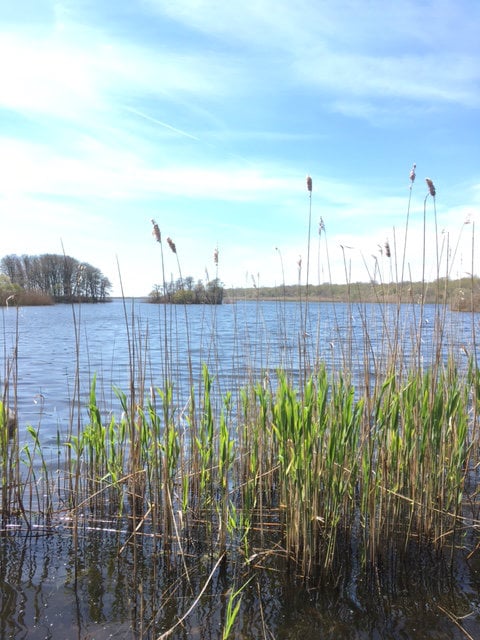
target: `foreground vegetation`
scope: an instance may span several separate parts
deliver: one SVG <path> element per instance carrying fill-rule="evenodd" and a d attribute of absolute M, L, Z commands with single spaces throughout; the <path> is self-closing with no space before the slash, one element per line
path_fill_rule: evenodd
<path fill-rule="evenodd" d="M 409 372 L 400 378 L 392 368 L 371 392 L 358 393 L 344 375 L 331 377 L 322 366 L 297 389 L 284 371 L 272 386 L 256 383 L 241 390 L 240 413 L 235 419 L 231 393 L 224 395 L 218 414 L 212 394 L 212 377 L 205 367 L 198 397 L 193 390 L 185 423 L 178 418 L 170 384 L 159 390 L 157 399 L 132 406 L 127 396 L 118 391 L 125 417 L 104 422 L 96 398 L 95 379 L 92 383 L 89 406 L 90 421 L 77 434 L 71 433 L 63 446 L 66 463 L 61 478 L 52 478 L 43 463 L 42 448 L 37 430 L 28 426 L 32 443 L 19 449 L 17 439 L 8 442 L 6 405 L 0 405 L 1 512 L 3 519 L 20 515 L 28 527 L 36 511 L 50 518 L 66 509 L 75 523 L 87 511 L 93 520 L 116 516 L 132 518 L 134 531 L 153 532 L 166 545 L 174 544 L 180 552 L 183 538 L 192 534 L 199 522 L 208 526 L 211 545 L 219 554 L 240 553 L 246 562 L 259 536 L 269 542 L 258 554 L 271 553 L 273 548 L 293 562 L 305 578 L 330 572 L 340 561 L 345 549 L 354 543 L 361 547 L 363 563 L 374 563 L 390 544 L 402 550 L 411 540 L 441 548 L 463 543 L 478 529 L 475 473 L 480 442 L 477 421 L 479 405 L 480 373 L 472 361 L 463 375 L 452 362 L 436 371 Z"/>

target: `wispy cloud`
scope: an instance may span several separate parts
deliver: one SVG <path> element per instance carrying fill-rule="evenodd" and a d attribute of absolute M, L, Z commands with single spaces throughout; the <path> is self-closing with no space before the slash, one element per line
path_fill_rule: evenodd
<path fill-rule="evenodd" d="M 234 47 L 240 44 L 253 54 L 262 53 L 256 63 L 262 65 L 262 57 L 280 60 L 285 81 L 318 87 L 342 96 L 387 97 L 418 101 L 438 100 L 478 107 L 480 72 L 478 61 L 480 46 L 473 24 L 480 19 L 480 6 L 468 2 L 468 7 L 458 3 L 446 3 L 440 8 L 436 2 L 419 3 L 407 1 L 388 8 L 379 0 L 367 3 L 353 3 L 349 1 L 308 3 L 303 1 L 294 4 L 269 0 L 243 6 L 240 12 L 236 4 L 207 0 L 180 0 L 167 6 L 156 0 L 150 0 L 151 6 L 190 27 L 226 40 Z"/>
<path fill-rule="evenodd" d="M 370 56 L 353 54 L 343 55 L 318 50 L 312 54 L 320 63 L 306 73 L 303 63 L 296 66 L 298 72 L 304 72 L 304 79 L 329 89 L 338 94 L 376 98 L 401 98 L 408 100 L 423 102 L 441 101 L 447 103 L 460 103 L 466 106 L 475 107 L 480 105 L 480 95 L 478 91 L 480 80 L 480 69 L 472 57 L 436 53 L 435 55 Z"/>

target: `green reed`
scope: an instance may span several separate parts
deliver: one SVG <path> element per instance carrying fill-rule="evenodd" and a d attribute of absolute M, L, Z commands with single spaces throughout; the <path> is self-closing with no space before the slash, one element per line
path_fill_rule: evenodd
<path fill-rule="evenodd" d="M 469 470 L 467 463 L 472 442 L 468 418 L 471 406 L 468 381 L 461 377 L 450 362 L 446 369 L 441 371 L 438 380 L 434 381 L 430 372 L 409 376 L 401 386 L 390 378 L 387 393 L 380 398 L 377 406 L 376 436 L 379 440 L 377 473 L 375 477 L 376 504 L 383 500 L 382 521 L 378 524 L 377 537 L 397 536 L 402 522 L 408 522 L 407 530 L 403 533 L 406 543 L 411 535 L 436 542 L 450 536 L 459 522 L 458 517 L 464 488 Z"/>
<path fill-rule="evenodd" d="M 199 460 L 199 472 L 198 492 L 199 503 L 203 506 L 210 506 L 213 498 L 213 482 L 214 460 L 215 448 L 214 444 L 215 424 L 213 413 L 212 390 L 212 378 L 206 366 L 203 366 L 202 370 L 203 384 L 203 393 L 201 409 L 201 414 L 198 422 L 199 426 L 195 441 L 195 452 Z"/>
<path fill-rule="evenodd" d="M 279 469 L 276 480 L 284 524 L 287 551 L 300 563 L 304 573 L 308 574 L 319 564 L 329 567 L 334 554 L 337 532 L 349 522 L 355 505 L 354 499 L 358 461 L 358 440 L 361 434 L 363 401 L 354 401 L 354 389 L 341 378 L 331 384 L 323 367 L 316 377 L 309 377 L 302 393 L 297 392 L 282 374 L 280 379 L 271 415 L 272 426 L 278 446 L 277 458 Z"/>
<path fill-rule="evenodd" d="M 237 589 L 232 588 L 229 594 L 225 616 L 225 620 L 222 632 L 222 640 L 228 640 L 234 627 L 235 621 L 239 613 L 244 590 L 248 585 L 251 579 L 249 579 Z"/>

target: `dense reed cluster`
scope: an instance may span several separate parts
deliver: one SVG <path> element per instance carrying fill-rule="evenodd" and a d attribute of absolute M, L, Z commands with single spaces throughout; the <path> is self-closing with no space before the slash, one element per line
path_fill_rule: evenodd
<path fill-rule="evenodd" d="M 475 479 L 479 445 L 477 419 L 480 374 L 472 362 L 463 374 L 450 362 L 434 374 L 430 371 L 409 373 L 402 377 L 391 370 L 371 395 L 357 392 L 344 375 L 330 376 L 323 366 L 309 376 L 303 388 L 296 389 L 286 373 L 281 371 L 274 385 L 257 383 L 241 390 L 240 407 L 234 407 L 231 392 L 214 401 L 212 376 L 205 366 L 199 396 L 192 391 L 188 414 L 179 420 L 171 386 L 158 390 L 156 401 L 131 407 L 127 395 L 118 392 L 124 416 L 104 423 L 97 401 L 94 379 L 89 400 L 89 423 L 83 426 L 78 436 L 70 434 L 62 456 L 67 462 L 60 477 L 47 469 L 37 431 L 28 426 L 32 443 L 16 450 L 16 434 L 8 441 L 7 421 L 3 404 L 0 415 L 0 445 L 2 474 L 1 501 L 3 519 L 22 517 L 27 528 L 39 516 L 64 519 L 73 526 L 86 517 L 99 522 L 106 519 L 129 520 L 131 535 L 154 535 L 162 548 L 179 552 L 194 538 L 208 535 L 210 546 L 217 553 L 243 558 L 243 562 L 275 552 L 294 564 L 304 578 L 328 574 L 338 565 L 345 549 L 358 548 L 364 566 L 375 565 L 388 548 L 405 549 L 412 541 L 439 549 L 474 542 L 478 528 Z"/>

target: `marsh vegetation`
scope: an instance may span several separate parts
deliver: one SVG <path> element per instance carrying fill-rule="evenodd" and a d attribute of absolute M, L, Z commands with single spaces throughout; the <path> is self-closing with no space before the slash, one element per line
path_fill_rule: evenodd
<path fill-rule="evenodd" d="M 300 624 L 288 628 L 276 617 L 284 597 L 294 602 L 300 593 L 310 602 L 310 632 L 337 638 L 353 615 L 357 629 L 349 637 L 368 637 L 373 628 L 385 633 L 385 620 L 393 621 L 398 592 L 423 591 L 452 637 L 470 637 L 479 624 L 468 615 L 468 600 L 459 576 L 478 563 L 480 525 L 478 491 L 480 380 L 477 358 L 478 315 L 454 312 L 443 302 L 384 298 L 384 284 L 369 283 L 379 298 L 374 306 L 351 299 L 344 303 L 319 303 L 310 298 L 313 286 L 294 304 L 240 301 L 201 312 L 168 304 L 158 306 L 155 324 L 143 322 L 136 302 L 121 301 L 126 362 L 124 382 L 110 396 L 94 371 L 84 392 L 80 366 L 84 344 L 81 306 L 71 306 L 72 345 L 77 365 L 70 394 L 70 416 L 45 446 L 41 423 L 22 425 L 19 400 L 20 309 L 8 308 L 12 343 L 4 336 L 4 393 L 0 408 L 1 532 L 3 549 L 41 534 L 68 548 L 68 582 L 81 591 L 86 570 L 94 572 L 90 587 L 103 589 L 112 575 L 123 587 L 110 604 L 88 614 L 93 621 L 113 617 L 125 625 L 123 635 L 141 638 L 311 637 Z M 324 612 L 327 600 L 343 602 L 348 610 L 333 620 Z M 19 429 L 10 437 L 6 427 L 9 409 L 19 413 Z M 83 607 L 77 604 L 79 630 L 86 632 Z M 104 565 L 92 559 L 89 543 L 103 556 Z M 473 568 L 467 583 L 475 581 Z"/>

